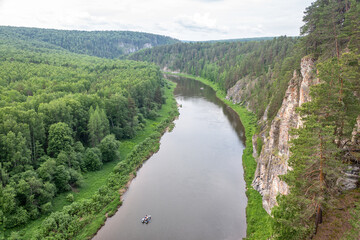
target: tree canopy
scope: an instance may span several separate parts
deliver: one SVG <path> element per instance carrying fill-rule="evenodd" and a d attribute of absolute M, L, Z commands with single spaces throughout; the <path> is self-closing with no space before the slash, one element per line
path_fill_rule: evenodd
<path fill-rule="evenodd" d="M 140 120 L 144 121 L 154 111 L 162 107 L 162 89 L 164 83 L 159 68 L 153 64 L 131 61 L 110 60 L 75 54 L 48 44 L 45 40 L 41 42 L 22 36 L 34 34 L 39 38 L 47 38 L 50 31 L 54 35 L 54 41 L 61 41 L 60 32 L 43 30 L 0 27 L 0 166 L 1 196 L 0 221 L 2 230 L 22 225 L 51 211 L 53 198 L 58 194 L 80 186 L 82 172 L 99 170 L 104 162 L 119 161 L 119 140 L 133 137 L 142 126 Z"/>

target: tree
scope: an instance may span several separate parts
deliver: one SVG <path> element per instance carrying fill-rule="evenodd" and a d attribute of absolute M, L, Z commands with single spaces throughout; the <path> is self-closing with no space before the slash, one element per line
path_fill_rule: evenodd
<path fill-rule="evenodd" d="M 154 101 L 160 105 L 160 107 L 162 103 L 163 104 L 162 92 L 161 91 L 160 87 L 157 87 L 155 91 L 154 97 Z"/>
<path fill-rule="evenodd" d="M 56 162 L 54 159 L 50 158 L 49 158 L 44 162 L 43 162 L 37 170 L 36 170 L 40 178 L 44 180 L 42 181 L 52 181 L 54 177 L 56 170 Z"/>
<path fill-rule="evenodd" d="M 60 192 L 64 192 L 70 190 L 69 180 L 71 179 L 69 172 L 63 165 L 60 165 L 56 167 L 56 168 L 54 176 L 54 182 L 59 193 Z"/>
<path fill-rule="evenodd" d="M 33 165 L 37 165 L 38 163 L 38 159 L 44 154 L 43 149 L 42 147 L 45 141 L 45 131 L 42 117 L 37 113 L 33 110 L 28 110 L 30 111 L 27 111 L 24 117 L 26 120 L 29 127 L 29 132 L 31 156 L 32 161 Z"/>
<path fill-rule="evenodd" d="M 128 112 L 127 103 L 128 103 L 127 98 L 119 94 L 115 94 L 110 96 L 110 97 L 106 102 L 106 110 L 110 125 L 110 132 L 115 135 L 117 139 L 119 139 L 123 138 L 123 128 L 128 125 L 127 116 L 127 110 Z"/>
<path fill-rule="evenodd" d="M 318 224 L 322 222 L 322 214 L 324 207 L 328 207 L 334 199 L 336 188 L 336 180 L 341 172 L 339 169 L 341 163 L 337 158 L 338 150 L 334 142 L 334 125 L 329 124 L 323 119 L 326 115 L 317 111 L 311 114 L 310 112 L 314 106 L 311 101 L 311 104 L 303 104 L 302 111 L 308 114 L 303 116 L 305 122 L 303 127 L 293 132 L 296 138 L 292 140 L 291 155 L 289 159 L 289 166 L 293 169 L 283 177 L 290 188 L 290 194 L 279 199 L 279 207 L 274 208 L 273 213 L 275 220 L 274 228 L 278 235 L 277 239 L 301 239 L 306 238 L 316 232 Z"/>
<path fill-rule="evenodd" d="M 2 153 L 5 157 L 5 159 L 1 159 L 2 165 L 6 173 L 7 171 L 11 175 L 24 171 L 25 167 L 31 163 L 31 152 L 26 144 L 26 139 L 20 131 L 17 135 L 13 131 L 9 131 L 6 136 L 3 136 L 2 141 L 3 148 Z"/>
<path fill-rule="evenodd" d="M 66 123 L 60 122 L 51 125 L 49 131 L 48 143 L 48 147 L 47 151 L 50 156 L 57 157 L 57 156 L 61 151 L 70 152 L 72 149 L 73 143 L 72 132 L 68 125 Z"/>
<path fill-rule="evenodd" d="M 306 10 L 303 20 L 305 24 L 301 29 L 301 34 L 307 36 L 304 39 L 308 51 L 313 53 L 317 59 L 319 57 L 325 58 L 335 56 L 338 58 L 340 57 L 341 47 L 348 42 L 348 39 L 342 42 L 343 39 L 341 37 L 344 26 L 344 23 L 347 11 L 349 11 L 349 1 L 343 0 L 317 0 L 310 5 Z"/>
<path fill-rule="evenodd" d="M 102 139 L 109 133 L 109 122 L 106 115 L 105 111 L 97 106 L 95 110 L 91 107 L 89 111 L 90 115 L 88 126 L 89 133 L 90 137 L 90 142 L 93 147 L 99 144 Z"/>
<path fill-rule="evenodd" d="M 99 146 L 100 152 L 101 150 L 102 158 L 103 162 L 117 161 L 120 159 L 119 150 L 119 145 L 120 145 L 119 141 L 116 140 L 114 135 L 108 135 L 100 142 Z"/>
<path fill-rule="evenodd" d="M 99 170 L 102 166 L 103 164 L 101 160 L 101 152 L 98 148 L 94 147 L 96 148 L 89 148 L 85 151 L 84 160 L 85 166 L 88 171 L 94 171 Z"/>
<path fill-rule="evenodd" d="M 17 202 L 16 201 L 16 193 L 15 189 L 12 186 L 8 185 L 4 188 L 2 188 L 2 190 L 0 194 L 1 205 L 1 211 L 3 216 L 2 219 L 3 228 L 9 228 L 15 225 L 10 219 L 8 219 L 14 212 L 15 211 Z"/>

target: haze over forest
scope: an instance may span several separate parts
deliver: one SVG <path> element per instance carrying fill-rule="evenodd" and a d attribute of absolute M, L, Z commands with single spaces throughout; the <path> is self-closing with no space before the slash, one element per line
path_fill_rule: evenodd
<path fill-rule="evenodd" d="M 83 0 L 73 1 L 69 0 L 57 1 L 36 0 L 32 1 L 12 0 L 0 0 L 0 25 L 47 28 L 71 30 L 119 30 L 138 31 L 163 35 L 182 40 L 197 41 L 257 37 L 269 37 L 285 35 L 290 36 L 298 36 L 302 21 L 303 13 L 306 7 L 310 5 L 311 0 L 294 0 L 290 1 L 276 0 L 271 1 L 257 0 L 189 0 L 175 1 L 155 0 L 151 1 L 141 0 L 128 0 L 118 1 L 114 0 L 94 1 L 87 1 Z"/>

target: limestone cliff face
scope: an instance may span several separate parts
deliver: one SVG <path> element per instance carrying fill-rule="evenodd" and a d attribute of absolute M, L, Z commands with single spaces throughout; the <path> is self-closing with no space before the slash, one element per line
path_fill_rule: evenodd
<path fill-rule="evenodd" d="M 234 86 L 229 89 L 228 88 L 226 99 L 231 101 L 236 104 L 241 103 L 247 108 L 251 111 L 255 112 L 255 110 L 251 104 L 251 94 L 252 88 L 253 90 L 255 86 L 258 81 L 258 79 L 247 76 L 238 80 Z"/>
<path fill-rule="evenodd" d="M 288 171 L 289 147 L 290 136 L 289 132 L 291 128 L 296 128 L 302 125 L 299 115 L 295 111 L 296 107 L 310 100 L 310 86 L 318 83 L 318 80 L 314 76 L 313 72 L 315 67 L 312 58 L 306 57 L 301 60 L 301 76 L 294 72 L 293 77 L 290 82 L 281 106 L 276 116 L 271 123 L 268 136 L 263 132 L 258 136 L 263 138 L 263 146 L 260 155 L 257 159 L 257 167 L 252 186 L 263 196 L 263 207 L 270 215 L 272 207 L 276 205 L 276 196 L 279 194 L 288 194 L 289 189 L 286 183 L 280 180 L 279 175 L 283 175 Z"/>

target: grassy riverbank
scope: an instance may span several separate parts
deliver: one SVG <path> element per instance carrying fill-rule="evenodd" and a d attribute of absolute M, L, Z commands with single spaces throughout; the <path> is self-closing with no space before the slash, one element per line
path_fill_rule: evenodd
<path fill-rule="evenodd" d="M 166 98 L 166 102 L 158 112 L 158 117 L 154 120 L 146 120 L 146 125 L 134 138 L 126 141 L 122 141 L 119 149 L 121 157 L 119 162 L 112 162 L 106 163 L 100 171 L 85 173 L 83 182 L 81 188 L 73 190 L 74 201 L 71 203 L 65 199 L 69 192 L 62 194 L 55 198 L 53 204 L 53 213 L 49 216 L 41 218 L 31 222 L 21 229 L 17 229 L 18 232 L 12 234 L 12 239 L 42 239 L 48 237 L 54 237 L 68 239 L 88 239 L 92 237 L 104 223 L 107 217 L 113 215 L 121 204 L 120 198 L 126 189 L 128 182 L 135 176 L 137 170 L 148 157 L 158 150 L 160 137 L 171 124 L 173 120 L 178 114 L 176 102 L 173 96 L 173 91 L 176 85 L 169 81 L 164 93 Z M 58 232 L 51 232 L 51 228 L 58 218 L 66 218 L 60 220 L 65 223 L 58 223 Z M 80 211 L 83 208 L 87 208 L 87 210 Z"/>
<path fill-rule="evenodd" d="M 253 149 L 252 142 L 252 137 L 256 131 L 257 123 L 255 115 L 250 112 L 244 107 L 233 103 L 226 99 L 226 93 L 218 87 L 215 83 L 203 78 L 185 74 L 178 74 L 168 73 L 171 74 L 181 76 L 198 80 L 214 89 L 218 98 L 220 99 L 233 109 L 238 114 L 245 129 L 246 139 L 246 148 L 245 148 L 242 156 L 245 175 L 246 187 L 247 189 L 246 194 L 248 198 L 248 204 L 246 209 L 247 219 L 247 239 L 257 239 L 255 240 L 268 239 L 271 235 L 271 223 L 272 219 L 263 208 L 261 195 L 251 186 L 254 176 L 257 164 L 252 154 Z"/>
<path fill-rule="evenodd" d="M 165 92 L 166 102 L 158 113 L 160 115 L 154 120 L 148 120 L 144 129 L 138 133 L 136 137 L 127 141 L 122 141 L 120 150 L 123 161 L 117 164 L 112 170 L 114 174 L 110 176 L 107 183 L 112 185 L 117 177 L 116 175 L 123 175 L 127 174 L 126 178 L 119 182 L 119 184 L 115 184 L 115 188 L 120 190 L 118 192 L 119 194 L 117 199 L 116 199 L 100 212 L 95 217 L 96 221 L 92 222 L 86 226 L 84 228 L 76 238 L 77 239 L 88 239 L 94 235 L 105 222 L 107 217 L 114 215 L 121 204 L 121 196 L 126 190 L 130 182 L 136 175 L 137 170 L 142 166 L 143 162 L 147 160 L 151 155 L 159 150 L 160 144 L 159 142 L 162 135 L 168 127 L 171 127 L 172 122 L 177 115 L 178 117 L 178 112 L 175 99 L 173 93 L 176 84 L 169 82 L 168 83 L 169 88 L 165 88 Z M 120 170 L 127 164 L 128 169 L 124 171 Z"/>

